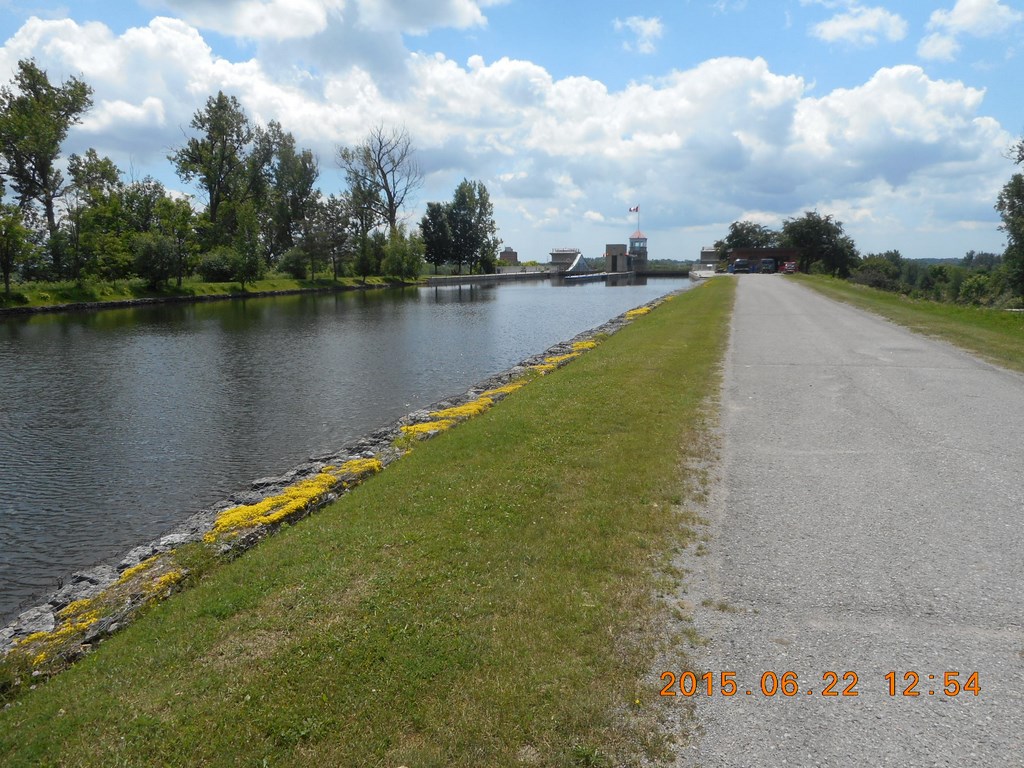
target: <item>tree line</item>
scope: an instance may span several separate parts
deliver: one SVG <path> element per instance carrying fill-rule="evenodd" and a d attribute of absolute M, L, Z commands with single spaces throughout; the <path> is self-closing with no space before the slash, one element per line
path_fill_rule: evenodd
<path fill-rule="evenodd" d="M 1003 188 L 995 206 L 1003 220 L 1000 229 L 1007 234 L 1007 246 L 1003 254 L 969 251 L 962 258 L 906 259 L 896 250 L 862 255 L 839 221 L 815 211 L 805 212 L 802 217 L 785 219 L 780 232 L 750 221 L 733 222 L 726 237 L 714 243 L 719 259 L 724 260 L 733 248 L 795 248 L 799 250 L 798 267 L 801 272 L 828 274 L 875 288 L 938 301 L 1006 308 L 1024 308 L 1024 175 L 1017 172 Z M 1017 165 L 1024 163 L 1024 142 L 1023 138 L 1011 148 L 1011 157 Z"/>
<path fill-rule="evenodd" d="M 725 238 L 714 243 L 720 261 L 726 259 L 730 250 L 741 248 L 799 248 L 798 265 L 799 271 L 824 273 L 847 278 L 858 262 L 858 252 L 852 239 L 845 234 L 842 223 L 827 215 L 823 216 L 816 211 L 807 211 L 802 217 L 786 219 L 780 231 L 749 221 L 737 221 L 732 223 Z"/>
<path fill-rule="evenodd" d="M 109 280 L 143 278 L 155 289 L 197 274 L 202 280 L 252 282 L 273 271 L 299 278 L 386 275 L 409 279 L 419 277 L 426 257 L 435 267 L 449 262 L 457 269 L 492 269 L 497 243 L 493 209 L 483 183 L 465 180 L 457 188 L 451 203 L 430 203 L 421 224 L 435 227 L 429 231 L 409 230 L 402 221 L 403 213 L 424 181 L 411 138 L 404 127 L 373 126 L 359 145 L 338 148 L 336 158 L 347 186 L 335 195 L 321 192 L 319 158 L 274 120 L 263 126 L 252 121 L 236 98 L 219 91 L 194 113 L 185 142 L 167 156 L 180 179 L 197 190 L 199 198 L 173 193 L 152 177 L 128 180 L 112 160 L 91 149 L 63 160 L 61 152 L 69 131 L 92 108 L 92 87 L 75 76 L 55 85 L 33 59 L 19 61 L 13 80 L 0 88 L 0 268 L 8 296 L 12 281 Z M 430 212 L 438 205 L 444 211 L 444 229 Z"/>

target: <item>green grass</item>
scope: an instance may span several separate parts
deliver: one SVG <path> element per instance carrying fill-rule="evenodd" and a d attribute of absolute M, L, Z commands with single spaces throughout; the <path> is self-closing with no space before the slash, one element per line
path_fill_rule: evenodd
<path fill-rule="evenodd" d="M 880 315 L 911 330 L 941 339 L 974 353 L 991 362 L 1024 373 L 1024 313 L 914 299 L 829 277 L 794 276 L 802 283 L 828 296 Z"/>
<path fill-rule="evenodd" d="M 670 300 L 560 370 L 535 380 L 489 411 L 428 442 L 317 515 L 281 532 L 238 560 L 208 571 L 198 584 L 161 604 L 77 665 L 24 695 L 0 715 L 0 763 L 6 766 L 66 765 L 479 766 L 637 766 L 640 754 L 657 755 L 664 747 L 657 725 L 657 681 L 645 682 L 663 636 L 667 609 L 655 594 L 670 588 L 671 556 L 692 541 L 696 517 L 689 508 L 703 491 L 685 466 L 706 461 L 707 393 L 717 390 L 735 282 L 722 279 Z"/>
<path fill-rule="evenodd" d="M 347 277 L 336 281 L 330 278 L 318 278 L 314 280 L 298 280 L 281 275 L 245 284 L 244 290 L 238 282 L 208 283 L 194 278 L 184 281 L 181 289 L 172 284 L 158 290 L 152 289 L 142 280 L 128 280 L 108 282 L 99 281 L 13 284 L 10 297 L 5 297 L 0 284 L 0 307 L 48 307 L 67 304 L 121 301 L 143 298 L 160 298 L 216 296 L 226 296 L 245 293 L 250 294 L 265 292 L 328 289 L 361 286 L 361 278 Z M 381 277 L 369 277 L 365 284 L 379 286 L 388 285 L 390 281 Z"/>

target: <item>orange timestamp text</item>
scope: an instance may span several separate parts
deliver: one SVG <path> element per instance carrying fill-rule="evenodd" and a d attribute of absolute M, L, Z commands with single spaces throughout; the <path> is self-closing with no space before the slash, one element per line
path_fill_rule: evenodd
<path fill-rule="evenodd" d="M 663 684 L 659 695 L 666 697 L 678 696 L 691 697 L 699 695 L 732 697 L 737 695 L 748 696 L 760 695 L 767 697 L 819 696 L 828 698 L 856 697 L 860 695 L 861 676 L 855 671 L 825 671 L 811 683 L 794 671 L 764 671 L 757 680 L 745 685 L 736 679 L 736 671 L 727 671 L 699 673 L 687 670 L 681 672 L 665 671 L 659 676 Z M 970 694 L 977 697 L 982 692 L 978 671 L 967 673 L 950 670 L 937 675 L 911 671 L 900 672 L 893 670 L 883 675 L 882 680 L 888 685 L 883 690 L 891 697 L 901 696 L 907 697 L 943 695 L 949 697 Z"/>

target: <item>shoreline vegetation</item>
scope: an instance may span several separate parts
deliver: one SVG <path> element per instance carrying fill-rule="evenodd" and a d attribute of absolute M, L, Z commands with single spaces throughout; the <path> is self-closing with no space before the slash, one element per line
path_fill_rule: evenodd
<path fill-rule="evenodd" d="M 140 280 L 104 282 L 70 283 L 47 283 L 24 285 L 6 303 L 0 295 L 0 318 L 45 313 L 100 310 L 166 303 L 184 303 L 252 298 L 309 293 L 320 293 L 411 286 L 425 284 L 422 280 L 404 281 L 382 277 L 368 277 L 365 281 L 357 277 L 333 279 L 299 280 L 284 276 L 277 276 L 249 283 L 244 288 L 237 282 L 206 282 L 198 280 L 185 281 L 182 288 L 169 287 L 154 289 Z"/>
<path fill-rule="evenodd" d="M 826 276 L 815 275 L 809 276 L 793 276 L 803 284 L 829 297 L 869 311 L 918 333 L 940 339 L 979 356 L 992 363 L 1019 372 L 1024 372 L 1024 313 L 993 308 L 957 304 L 914 298 Z"/>
<path fill-rule="evenodd" d="M 708 461 L 705 435 L 716 417 L 706 393 L 717 391 L 734 291 L 732 280 L 709 284 L 629 313 L 620 331 L 538 364 L 546 367 L 468 402 L 423 415 L 436 423 L 459 422 L 457 429 L 431 429 L 425 442 L 412 430 L 406 455 L 379 474 L 367 463 L 367 479 L 299 525 L 285 525 L 258 547 L 228 562 L 195 546 L 182 570 L 157 582 L 173 599 L 148 604 L 140 617 L 55 678 L 40 675 L 0 713 L 0 761 L 7 765 L 194 765 L 198 764 L 592 766 L 636 763 L 640 756 L 664 756 L 669 746 L 658 725 L 657 687 L 648 670 L 662 643 L 665 606 L 657 597 L 679 581 L 671 559 L 698 538 L 703 475 L 684 468 Z"/>

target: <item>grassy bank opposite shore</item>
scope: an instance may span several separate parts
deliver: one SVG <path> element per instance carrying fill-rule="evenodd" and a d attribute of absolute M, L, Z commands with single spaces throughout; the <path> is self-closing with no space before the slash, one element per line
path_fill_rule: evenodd
<path fill-rule="evenodd" d="M 670 299 L 568 365 L 531 382 L 486 412 L 428 441 L 327 508 L 228 564 L 214 565 L 190 588 L 157 606 L 73 667 L 24 695 L 0 714 L 0 763 L 6 766 L 217 765 L 323 766 L 638 766 L 641 754 L 656 758 L 663 746 L 657 724 L 657 681 L 644 681 L 662 634 L 658 600 L 672 557 L 696 535 L 690 505 L 701 486 L 683 467 L 701 460 L 708 415 L 706 394 L 717 390 L 735 284 L 722 279 Z"/>
<path fill-rule="evenodd" d="M 941 339 L 973 353 L 995 364 L 1024 373 L 1024 313 L 942 303 L 920 299 L 914 299 L 825 276 L 802 276 L 795 276 L 802 283 L 830 297 L 882 316 L 911 330 Z"/>
<path fill-rule="evenodd" d="M 80 284 L 72 282 L 31 284 L 19 286 L 6 298 L 0 292 L 0 316 L 16 314 L 109 308 L 145 303 L 203 301 L 238 298 L 246 298 L 308 292 L 325 292 L 388 287 L 402 284 L 392 280 L 380 277 L 370 277 L 364 282 L 359 278 L 300 280 L 280 276 L 248 283 L 243 287 L 238 282 L 211 283 L 195 280 L 186 281 L 181 288 L 170 286 L 156 290 L 140 280 L 88 283 Z"/>

